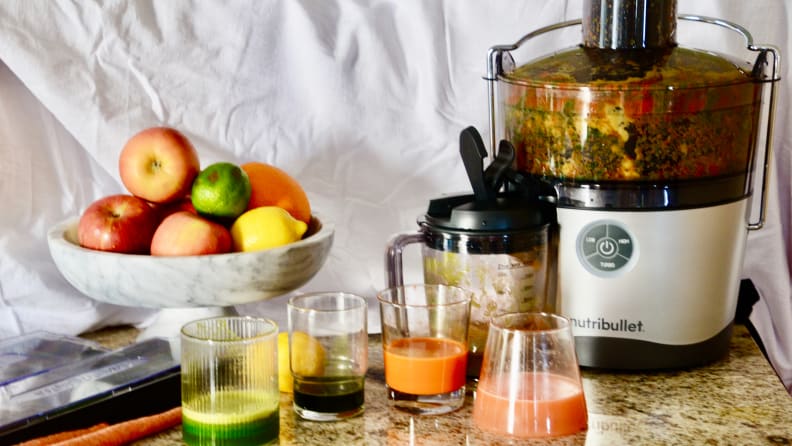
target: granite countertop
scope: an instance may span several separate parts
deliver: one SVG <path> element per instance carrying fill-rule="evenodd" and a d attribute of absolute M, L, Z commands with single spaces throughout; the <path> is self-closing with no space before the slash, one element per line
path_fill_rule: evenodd
<path fill-rule="evenodd" d="M 469 390 L 465 407 L 455 413 L 438 416 L 415 417 L 387 407 L 381 345 L 378 336 L 371 335 L 369 372 L 366 384 L 366 410 L 363 416 L 340 422 L 329 423 L 309 422 L 298 419 L 292 410 L 290 395 L 281 394 L 280 445 L 518 445 L 523 444 L 584 445 L 792 445 L 792 400 L 745 327 L 737 325 L 729 355 L 714 363 L 694 369 L 646 373 L 618 373 L 590 370 L 583 370 L 584 389 L 589 413 L 589 428 L 587 432 L 557 439 L 525 442 L 506 439 L 481 432 L 470 421 L 473 393 Z M 122 327 L 85 334 L 84 337 L 114 348 L 133 342 L 138 332 L 133 328 Z M 177 427 L 133 444 L 154 446 L 181 445 L 181 429 Z"/>

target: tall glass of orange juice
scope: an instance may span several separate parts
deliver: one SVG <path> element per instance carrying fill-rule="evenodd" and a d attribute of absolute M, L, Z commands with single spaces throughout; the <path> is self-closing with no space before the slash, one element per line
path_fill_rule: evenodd
<path fill-rule="evenodd" d="M 470 292 L 459 287 L 421 284 L 389 288 L 378 293 L 381 317 L 385 375 L 389 401 L 393 407 L 415 414 L 438 414 L 447 413 L 460 408 L 464 405 L 467 356 L 467 337 L 471 296 Z"/>
<path fill-rule="evenodd" d="M 473 413 L 473 421 L 481 430 L 514 437 L 550 437 L 574 434 L 587 429 L 587 409 L 569 321 L 563 317 L 548 313 L 510 313 L 493 317 L 490 322 L 480 377 L 476 392 Z"/>

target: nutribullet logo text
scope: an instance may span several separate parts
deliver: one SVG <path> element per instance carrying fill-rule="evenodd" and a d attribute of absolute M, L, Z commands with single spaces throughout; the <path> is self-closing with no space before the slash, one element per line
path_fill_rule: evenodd
<path fill-rule="evenodd" d="M 602 317 L 595 318 L 593 319 L 588 317 L 584 319 L 576 318 L 570 318 L 573 324 L 574 328 L 591 329 L 604 331 L 627 332 L 643 332 L 644 330 L 643 320 L 631 321 L 627 319 L 613 319 L 609 320 Z"/>

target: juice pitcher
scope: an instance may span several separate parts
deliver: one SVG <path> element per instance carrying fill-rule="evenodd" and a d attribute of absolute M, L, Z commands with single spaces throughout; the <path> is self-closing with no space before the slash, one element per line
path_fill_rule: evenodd
<path fill-rule="evenodd" d="M 460 151 L 475 193 L 442 197 L 430 200 L 427 212 L 418 218 L 418 231 L 396 234 L 388 243 L 386 258 L 389 287 L 403 285 L 402 251 L 408 245 L 421 242 L 424 278 L 425 283 L 460 286 L 473 292 L 468 333 L 468 377 L 478 379 L 490 318 L 505 312 L 555 311 L 557 230 L 555 207 L 552 189 L 547 189 L 539 182 L 516 173 L 512 168 L 514 150 L 508 142 L 502 141 L 495 160 L 484 170 L 482 162 L 487 153 L 478 133 L 471 127 L 464 130 L 460 137 Z"/>

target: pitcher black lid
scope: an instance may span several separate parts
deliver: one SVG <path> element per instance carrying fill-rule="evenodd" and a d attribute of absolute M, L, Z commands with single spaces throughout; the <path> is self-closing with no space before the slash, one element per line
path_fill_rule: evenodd
<path fill-rule="evenodd" d="M 514 231 L 534 230 L 556 222 L 556 207 L 554 203 L 539 199 L 531 199 L 514 193 L 500 192 L 494 199 L 485 201 L 477 200 L 475 195 L 471 194 L 443 197 L 431 200 L 426 214 L 419 220 L 419 224 L 425 224 L 433 228 L 450 231 L 490 233 L 500 233 Z"/>

